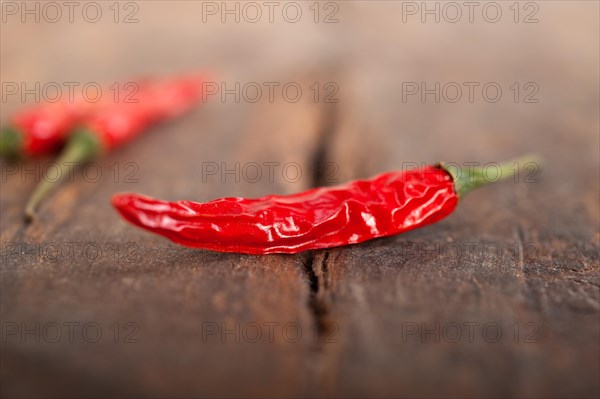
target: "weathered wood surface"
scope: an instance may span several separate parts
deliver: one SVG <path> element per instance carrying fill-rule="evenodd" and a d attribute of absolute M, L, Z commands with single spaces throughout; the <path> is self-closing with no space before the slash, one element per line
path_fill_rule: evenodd
<path fill-rule="evenodd" d="M 22 23 L 10 19 L 1 25 L 1 82 L 111 82 L 146 73 L 168 73 L 208 65 L 218 70 L 217 82 L 298 82 L 305 91 L 300 102 L 215 99 L 173 124 L 161 126 L 130 145 L 96 162 L 104 176 L 96 183 L 78 176 L 46 200 L 36 221 L 27 227 L 21 223 L 21 209 L 37 178 L 20 172 L 47 165 L 50 160 L 15 165 L 3 161 L 0 209 L 2 337 L 0 363 L 1 392 L 3 397 L 308 397 L 598 397 L 600 348 L 599 193 L 598 3 L 590 2 L 539 2 L 538 24 L 514 24 L 508 2 L 502 6 L 506 17 L 499 23 L 421 23 L 413 18 L 402 24 L 402 2 L 339 2 L 338 24 L 315 23 L 308 17 L 297 23 L 201 23 L 202 2 L 140 2 L 137 24 L 90 23 Z M 535 151 L 546 161 L 535 181 L 493 185 L 470 195 L 448 219 L 423 229 L 354 246 L 298 255 L 257 257 L 186 249 L 124 223 L 110 207 L 109 198 L 115 192 L 132 191 L 168 199 L 188 198 L 203 201 L 222 196 L 254 196 L 275 192 L 287 193 L 427 161 L 481 162 L 496 161 Z M 403 100 L 402 82 L 498 82 L 505 92 L 500 102 Z M 205 174 L 207 164 L 231 167 L 253 163 L 301 164 L 302 178 L 249 179 Z M 513 102 L 510 84 L 537 83 L 539 103 Z M 315 101 L 308 85 L 335 82 L 338 102 Z M 23 104 L 13 97 L 2 103 L 2 122 Z M 134 181 L 126 180 L 128 161 L 136 165 Z M 54 344 L 54 323 L 61 327 L 62 335 Z M 309 3 L 302 3 L 305 16 L 312 16 Z M 67 323 L 77 323 L 71 340 Z M 119 163 L 119 178 L 114 179 L 114 163 Z M 257 325 L 263 334 L 253 343 Z M 103 331 L 93 343 L 97 326 Z"/>

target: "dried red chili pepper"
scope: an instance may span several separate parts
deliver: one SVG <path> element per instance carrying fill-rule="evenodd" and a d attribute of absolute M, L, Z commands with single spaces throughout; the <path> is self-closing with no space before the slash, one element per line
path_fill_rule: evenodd
<path fill-rule="evenodd" d="M 198 75 L 193 75 L 156 82 L 152 81 L 144 83 L 140 88 L 136 96 L 136 102 L 110 104 L 92 113 L 71 137 L 57 163 L 62 171 L 66 171 L 71 167 L 115 148 L 127 142 L 146 130 L 149 126 L 177 116 L 192 108 L 201 98 L 204 79 Z M 59 183 L 61 179 L 44 179 L 38 184 L 25 209 L 25 219 L 30 221 L 39 203 L 52 187 Z M 68 175 L 62 172 L 61 177 Z"/>
<path fill-rule="evenodd" d="M 11 157 L 26 156 L 34 157 L 55 152 L 63 145 L 72 129 L 98 104 L 89 102 L 80 98 L 75 100 L 53 103 L 45 103 L 24 110 L 14 115 L 9 125 L 1 130 L 0 137 L 0 155 Z"/>
<path fill-rule="evenodd" d="M 112 204 L 126 220 L 138 226 L 164 236 L 181 245 L 224 252 L 236 252 L 250 254 L 293 253 L 358 243 L 375 238 L 393 235 L 435 222 L 449 215 L 460 199 L 473 189 L 489 182 L 482 169 L 472 168 L 465 170 L 450 167 L 442 164 L 409 171 L 385 173 L 368 180 L 357 180 L 340 186 L 312 189 L 298 194 L 285 196 L 271 195 L 257 199 L 223 198 L 204 203 L 186 201 L 170 202 L 157 200 L 135 194 L 114 195 Z M 510 167 L 516 162 L 532 162 L 520 160 L 501 167 L 503 177 L 512 176 L 514 171 Z"/>

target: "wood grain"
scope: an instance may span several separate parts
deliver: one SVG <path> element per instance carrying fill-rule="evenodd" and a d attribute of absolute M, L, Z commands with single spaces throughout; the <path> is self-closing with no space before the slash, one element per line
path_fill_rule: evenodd
<path fill-rule="evenodd" d="M 338 2 L 337 23 L 314 23 L 309 3 L 300 3 L 307 18 L 299 22 L 221 23 L 219 17 L 200 24 L 202 2 L 140 2 L 139 23 L 23 23 L 14 19 L 1 26 L 0 50 L 2 82 L 97 81 L 106 84 L 145 74 L 166 74 L 208 67 L 216 72 L 215 83 L 298 83 L 306 94 L 297 102 L 261 99 L 257 102 L 214 96 L 197 110 L 172 123 L 156 127 L 134 143 L 93 162 L 103 175 L 96 181 L 80 174 L 47 198 L 35 222 L 26 227 L 21 220 L 22 205 L 51 159 L 13 163 L 3 160 L 0 193 L 0 316 L 2 320 L 0 387 L 2 397 L 598 397 L 600 343 L 600 231 L 598 51 L 598 4 L 593 2 L 539 2 L 539 24 L 514 24 L 507 4 L 502 22 L 421 23 L 418 16 L 402 24 L 402 2 Z M 441 160 L 460 163 L 501 161 L 528 152 L 538 152 L 545 161 L 539 173 L 487 187 L 468 195 L 448 219 L 419 230 L 358 245 L 295 255 L 247 256 L 186 249 L 127 224 L 111 209 L 109 199 L 116 192 L 131 191 L 166 199 L 210 200 L 221 196 L 256 196 L 299 191 L 310 187 Z M 403 96 L 403 83 L 468 82 L 497 82 L 504 90 L 502 101 L 437 101 Z M 221 174 L 223 168 L 266 163 L 302 165 L 300 180 L 261 177 Z M 514 102 L 509 85 L 537 84 L 536 103 Z M 336 101 L 324 102 L 323 91 L 316 101 L 309 86 L 334 83 Z M 1 123 L 24 104 L 16 97 L 2 102 Z M 51 343 L 56 323 L 63 330 L 59 342 Z M 66 323 L 79 323 L 71 341 Z M 91 342 L 98 325 L 103 330 L 97 342 Z M 220 169 L 207 174 L 207 165 Z"/>

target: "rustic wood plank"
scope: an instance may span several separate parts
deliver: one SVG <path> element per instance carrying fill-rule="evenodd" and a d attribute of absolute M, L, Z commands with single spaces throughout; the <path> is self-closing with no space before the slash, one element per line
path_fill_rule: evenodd
<path fill-rule="evenodd" d="M 260 152 L 244 149 L 250 141 L 269 142 L 269 136 L 276 135 L 266 160 L 284 163 L 292 159 L 306 166 L 311 162 L 322 111 L 310 101 L 292 104 L 276 101 L 250 119 L 242 111 L 230 116 L 239 105 L 216 102 L 171 124 L 156 128 L 141 140 L 96 162 L 105 175 L 98 183 L 79 178 L 55 191 L 44 203 L 35 222 L 26 227 L 21 220 L 22 204 L 37 179 L 24 182 L 12 175 L 2 187 L 2 324 L 20 330 L 3 341 L 2 380 L 12 382 L 2 389 L 8 396 L 53 394 L 62 396 L 113 395 L 215 396 L 224 395 L 278 396 L 310 391 L 313 371 L 307 364 L 317 338 L 312 314 L 307 304 L 310 290 L 305 271 L 305 255 L 256 257 L 188 250 L 122 222 L 109 205 L 110 196 L 117 191 L 134 191 L 162 198 L 208 200 L 221 196 L 241 195 L 250 192 L 265 194 L 275 190 L 266 177 L 255 182 L 203 178 L 203 162 L 213 161 L 214 148 L 224 146 L 237 155 L 230 162 L 260 161 Z M 101 341 L 91 344 L 85 336 L 75 335 L 74 342 L 66 342 L 68 323 L 79 323 L 77 328 L 94 323 L 102 329 Z M 299 136 L 298 127 L 281 116 L 295 114 L 315 131 L 313 135 Z M 117 180 L 107 171 L 118 161 L 121 172 L 132 172 L 123 166 L 132 161 L 136 173 L 128 179 L 122 175 Z M 57 344 L 49 343 L 44 328 L 53 328 L 55 322 L 62 330 L 62 340 Z M 276 144 L 286 140 L 297 143 L 287 151 L 274 151 Z M 38 327 L 38 335 L 26 336 L 22 343 L 24 329 Z M 115 322 L 119 324 L 119 343 L 113 343 Z M 244 380 L 231 384 L 233 378 L 243 374 Z M 278 108 L 279 119 L 268 118 Z M 303 189 L 313 183 L 305 179 L 301 184 Z M 54 363 L 65 365 L 55 370 L 50 369 Z M 34 161 L 19 166 L 29 169 Z M 43 171 L 47 161 L 42 160 L 39 167 Z M 269 119 L 268 128 L 258 127 Z M 29 387 L 30 379 L 38 383 Z M 32 369 L 29 364 L 41 364 Z"/>
<path fill-rule="evenodd" d="M 310 376 L 307 370 L 299 372 L 297 364 L 305 362 L 313 343 L 311 332 L 312 317 L 306 305 L 308 291 L 302 258 L 286 256 L 254 257 L 189 250 L 137 229 L 120 220 L 109 204 L 110 194 L 124 189 L 138 191 L 159 197 L 186 198 L 196 195 L 202 200 L 227 189 L 227 184 L 195 183 L 197 170 L 188 166 L 210 154 L 212 145 L 209 137 L 219 123 L 221 140 L 234 140 L 241 130 L 221 125 L 228 108 L 216 106 L 210 118 L 202 110 L 177 123 L 155 129 L 133 149 L 127 148 L 99 162 L 105 170 L 114 162 L 134 160 L 139 167 L 139 183 L 113 183 L 109 178 L 95 184 L 76 181 L 55 194 L 41 207 L 39 218 L 27 228 L 17 218 L 24 195 L 18 179 L 11 179 L 3 188 L 3 216 L 11 214 L 8 222 L 21 227 L 3 229 L 2 321 L 4 326 L 18 326 L 19 332 L 3 341 L 3 380 L 7 395 L 44 395 L 77 396 L 94 394 L 105 395 L 174 395 L 179 396 L 218 395 L 226 390 L 233 396 L 252 394 L 274 396 L 303 391 Z M 99 343 L 89 343 L 80 331 L 86 323 L 95 323 L 103 330 Z M 52 328 L 54 322 L 62 329 L 62 338 L 57 345 L 50 343 L 44 327 Z M 65 323 L 80 323 L 73 342 L 68 342 Z M 37 336 L 22 337 L 25 328 L 34 329 L 40 325 Z M 234 375 L 245 375 L 248 379 L 233 385 L 229 383 Z M 185 155 L 178 142 L 199 150 Z M 115 323 L 119 323 L 119 343 L 113 343 Z M 172 168 L 163 168 L 156 158 L 168 159 Z M 263 334 L 256 343 L 250 342 L 257 333 Z M 222 336 L 225 328 L 235 331 Z M 297 343 L 294 333 L 302 333 Z M 131 343 L 123 343 L 129 333 Z M 54 371 L 53 364 L 63 365 Z"/>
<path fill-rule="evenodd" d="M 115 81 L 146 73 L 166 73 L 211 65 L 219 71 L 218 82 L 302 81 L 303 88 L 314 80 L 338 84 L 338 102 L 260 103 L 215 101 L 175 123 L 159 127 L 133 144 L 98 161 L 104 177 L 94 184 L 80 177 L 53 194 L 40 210 L 39 220 L 25 229 L 20 220 L 21 207 L 37 178 L 9 178 L 0 188 L 1 293 L 0 313 L 3 328 L 70 322 L 97 322 L 104 332 L 99 343 L 89 343 L 79 334 L 68 344 L 64 325 L 61 343 L 34 342 L 30 334 L 24 343 L 3 331 L 0 375 L 2 396 L 61 396 L 296 397 L 473 396 L 598 397 L 599 282 L 598 93 L 597 3 L 540 2 L 540 24 L 488 23 L 420 23 L 420 16 L 401 24 L 403 2 L 339 2 L 338 24 L 314 24 L 306 1 L 302 23 L 200 23 L 202 2 L 142 2 L 138 25 L 114 24 L 108 19 L 96 24 L 2 23 L 1 51 L 2 81 Z M 255 196 L 274 192 L 287 193 L 331 181 L 306 175 L 299 182 L 235 181 L 211 177 L 202 182 L 205 162 L 294 162 L 322 168 L 333 164 L 339 181 L 424 162 L 449 161 L 496 161 L 531 151 L 539 152 L 547 160 L 538 183 L 503 183 L 471 194 L 450 218 L 432 227 L 355 246 L 293 256 L 255 257 L 188 250 L 125 224 L 111 209 L 107 199 L 116 191 L 133 191 L 168 199 L 190 198 L 202 201 L 229 195 Z M 403 82 L 496 81 L 506 90 L 503 102 L 402 101 Z M 203 334 L 215 324 L 263 326 L 260 342 Z M 509 84 L 534 81 L 539 87 L 538 104 L 511 103 Z M 303 333 L 298 343 L 280 333 L 269 343 L 264 323 L 294 323 Z M 494 344 L 494 324 L 483 337 L 480 326 L 496 322 L 504 335 Z M 135 161 L 137 182 L 125 182 L 126 163 Z M 11 101 L 2 104 L 2 121 L 21 104 Z M 136 322 L 138 342 L 122 343 L 132 328 L 127 322 Z M 452 344 L 453 322 L 461 328 L 461 340 Z M 112 343 L 114 322 L 119 322 L 119 343 Z M 115 183 L 110 166 L 118 162 L 120 177 Z M 473 342 L 464 323 L 475 323 Z"/>
<path fill-rule="evenodd" d="M 361 97 L 384 99 L 376 114 L 387 135 L 388 152 L 370 154 L 381 162 L 371 168 L 373 172 L 442 160 L 453 162 L 494 162 L 534 150 L 546 160 L 541 172 L 528 182 L 522 174 L 518 183 L 511 181 L 491 186 L 469 195 L 450 218 L 429 227 L 398 236 L 318 253 L 314 261 L 319 284 L 315 300 L 340 345 L 323 347 L 332 371 L 322 374 L 327 394 L 348 397 L 498 397 L 595 397 L 599 394 L 600 306 L 599 210 L 597 110 L 554 101 L 555 93 L 562 92 L 575 103 L 598 104 L 596 79 L 590 75 L 598 63 L 580 54 L 570 60 L 560 56 L 561 50 L 531 54 L 528 50 L 541 43 L 543 29 L 510 38 L 482 27 L 482 40 L 470 40 L 465 36 L 459 41 L 441 39 L 443 26 L 397 26 L 398 31 L 413 29 L 413 34 L 399 38 L 403 52 L 396 57 L 366 46 L 357 51 L 366 56 L 357 68 L 355 81 L 367 81 Z M 482 101 L 452 103 L 430 99 L 403 102 L 401 82 L 445 82 L 473 80 L 478 82 L 495 81 L 503 84 L 527 75 L 541 87 L 537 105 L 505 101 L 495 104 Z M 426 29 L 440 29 L 440 34 L 427 55 L 416 45 Z M 544 7 L 546 23 L 562 28 L 558 5 Z M 507 42 L 515 44 L 492 61 L 479 55 L 486 50 Z M 577 76 L 558 72 L 574 69 L 577 63 L 587 73 Z M 379 40 L 391 36 L 392 26 L 385 24 Z M 354 145 L 368 144 L 369 137 L 353 136 Z M 569 38 L 575 42 L 586 35 L 580 30 Z M 568 10 L 582 19 L 584 7 Z M 345 155 L 332 153 L 334 163 Z"/>
<path fill-rule="evenodd" d="M 264 178 L 256 182 L 206 177 L 206 162 L 259 162 L 297 162 L 305 167 L 313 162 L 313 149 L 319 146 L 321 119 L 326 112 L 311 99 L 305 73 L 321 63 L 306 46 L 315 40 L 316 26 L 308 21 L 292 39 L 288 33 L 299 30 L 295 24 L 279 24 L 280 35 L 271 35 L 270 23 L 248 29 L 219 22 L 198 23 L 203 4 L 191 1 L 179 8 L 163 2 L 144 2 L 139 5 L 138 24 L 116 24 L 107 18 L 97 23 L 25 23 L 13 20 L 2 26 L 2 81 L 65 81 L 110 83 L 145 74 L 167 74 L 207 67 L 214 69 L 213 81 L 230 89 L 237 83 L 300 82 L 305 92 L 300 103 L 282 102 L 280 89 L 274 103 L 240 101 L 214 96 L 198 111 L 168 125 L 157 127 L 139 140 L 95 162 L 104 175 L 97 183 L 79 177 L 52 194 L 40 209 L 38 220 L 24 228 L 21 217 L 23 203 L 41 176 L 10 176 L 0 189 L 0 234 L 2 245 L 1 313 L 3 326 L 32 327 L 73 322 L 98 324 L 102 329 L 102 340 L 90 344 L 78 334 L 72 342 L 57 343 L 20 341 L 21 332 L 3 339 L 0 376 L 3 396 L 247 396 L 274 397 L 310 394 L 314 388 L 315 367 L 309 362 L 315 347 L 314 317 L 308 305 L 310 288 L 306 270 L 306 255 L 254 257 L 189 250 L 135 228 L 120 220 L 109 204 L 111 194 L 121 191 L 133 191 L 172 200 L 185 198 L 206 201 L 217 197 L 298 191 L 313 184 L 309 175 L 293 185 L 277 180 L 274 185 Z M 2 106 L 1 122 L 23 104 L 14 98 Z M 255 343 L 243 331 L 256 325 L 261 328 L 262 338 Z M 27 51 L 20 50 L 5 38 L 18 36 L 29 43 Z M 164 32 L 158 40 L 148 39 L 164 28 L 166 17 L 177 27 Z M 239 325 L 240 333 L 221 337 L 222 323 L 229 329 Z M 119 322 L 119 343 L 113 343 L 113 325 Z M 202 329 L 216 326 L 217 332 L 204 338 Z M 111 167 L 117 163 L 120 176 L 115 180 Z M 37 164 L 41 170 L 52 160 L 44 159 Z M 129 332 L 136 342 L 122 343 Z M 29 162 L 18 166 L 18 170 L 37 165 Z M 319 69 L 310 79 L 322 80 Z M 267 37 L 275 47 L 261 45 Z"/>

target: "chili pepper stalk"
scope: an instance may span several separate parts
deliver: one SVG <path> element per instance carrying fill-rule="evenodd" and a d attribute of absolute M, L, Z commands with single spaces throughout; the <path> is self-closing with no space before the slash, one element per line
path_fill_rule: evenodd
<path fill-rule="evenodd" d="M 466 168 L 461 168 L 453 164 L 441 162 L 436 165 L 448 172 L 452 177 L 454 181 L 455 192 L 460 199 L 464 198 L 466 195 L 475 189 L 491 183 L 503 181 L 515 176 L 515 174 L 522 171 L 524 165 L 535 164 L 539 166 L 541 162 L 541 158 L 533 153 L 522 157 L 498 164 L 494 168 L 488 167 L 482 167 L 474 166 Z M 487 172 L 491 170 L 496 170 L 498 174 L 495 176 L 489 176 Z"/>
<path fill-rule="evenodd" d="M 57 162 L 58 167 L 61 172 L 58 179 L 53 180 L 43 179 L 36 187 L 27 203 L 24 216 L 27 223 L 31 221 L 39 204 L 43 199 L 52 189 L 55 186 L 61 182 L 67 174 L 63 172 L 71 167 L 76 166 L 93 158 L 103 152 L 103 147 L 97 135 L 84 129 L 80 129 L 74 133 L 68 143 Z"/>
<path fill-rule="evenodd" d="M 359 243 L 376 238 L 394 235 L 439 221 L 452 213 L 461 198 L 473 189 L 492 182 L 481 168 L 462 169 L 445 163 L 412 170 L 383 173 L 370 179 L 353 181 L 342 185 L 314 189 L 287 196 L 271 195 L 256 199 L 236 198 L 223 198 L 204 203 L 185 201 L 170 202 L 158 200 L 136 194 L 120 194 L 113 197 L 112 204 L 127 221 L 185 246 L 224 252 L 233 252 L 249 254 L 294 253 Z M 537 159 L 526 157 L 499 166 L 504 179 L 514 175 L 513 165 L 518 161 L 518 167 Z"/>
<path fill-rule="evenodd" d="M 23 144 L 23 136 L 21 132 L 17 129 L 13 127 L 4 127 L 0 133 L 0 155 L 9 158 L 16 158 L 22 152 Z"/>

